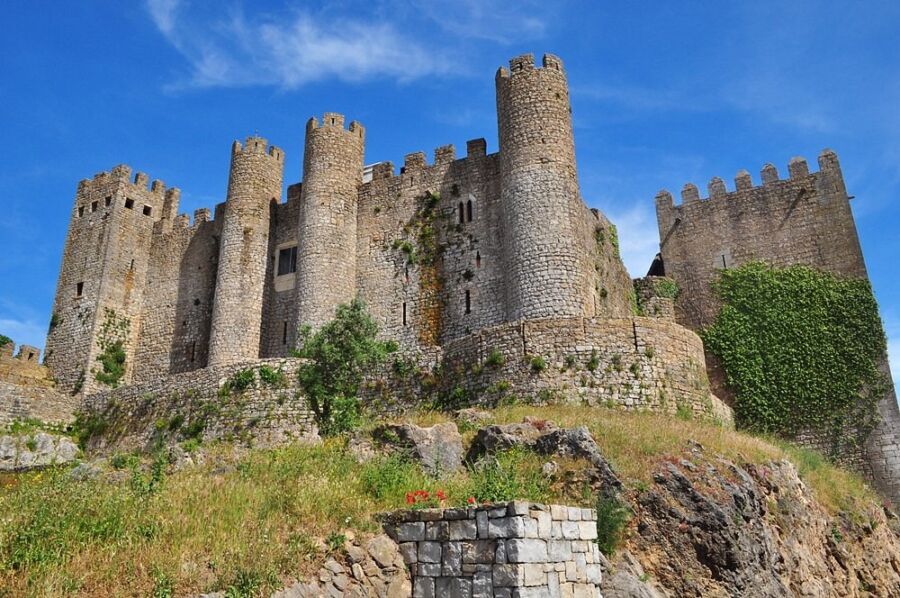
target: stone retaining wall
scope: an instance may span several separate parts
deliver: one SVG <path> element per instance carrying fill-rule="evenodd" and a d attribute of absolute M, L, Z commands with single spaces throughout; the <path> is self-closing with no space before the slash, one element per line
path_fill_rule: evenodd
<path fill-rule="evenodd" d="M 26 386 L 0 381 L 0 425 L 6 424 L 19 420 L 34 419 L 53 424 L 66 424 L 72 421 L 76 409 L 79 403 L 79 399 L 52 389 L 38 386 Z"/>
<path fill-rule="evenodd" d="M 88 446 L 89 450 L 128 449 L 145 448 L 160 440 L 180 440 L 192 437 L 205 440 L 225 439 L 265 446 L 301 439 L 318 439 L 314 418 L 297 388 L 296 371 L 299 359 L 272 359 L 212 367 L 94 394 L 84 398 L 84 410 L 98 418 L 100 431 Z M 253 371 L 253 383 L 244 390 L 228 389 L 226 385 L 238 372 Z M 281 373 L 282 380 L 277 383 L 266 382 L 259 374 L 262 367 Z M 198 437 L 191 433 L 192 428 L 201 430 Z"/>
<path fill-rule="evenodd" d="M 413 583 L 413 597 L 420 598 L 446 596 L 475 598 L 492 596 L 529 598 L 571 596 L 600 597 L 601 557 L 597 544 L 596 515 L 595 510 L 555 505 L 544 505 L 517 501 L 508 503 L 465 508 L 429 509 L 396 513 L 385 517 L 385 531 L 398 543 L 405 562 L 409 566 Z"/>

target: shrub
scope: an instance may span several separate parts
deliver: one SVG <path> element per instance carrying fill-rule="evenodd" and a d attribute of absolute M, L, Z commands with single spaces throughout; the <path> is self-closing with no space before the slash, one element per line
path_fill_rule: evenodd
<path fill-rule="evenodd" d="M 113 309 L 105 308 L 103 322 L 98 333 L 97 342 L 101 352 L 95 359 L 101 364 L 101 369 L 94 371 L 95 379 L 105 385 L 116 388 L 125 374 L 126 365 L 126 354 L 124 348 L 124 344 L 130 328 L 130 320 L 117 314 Z"/>
<path fill-rule="evenodd" d="M 539 373 L 543 371 L 547 368 L 547 364 L 545 360 L 542 356 L 533 356 L 530 361 L 530 366 L 533 373 Z"/>
<path fill-rule="evenodd" d="M 339 433 L 357 426 L 359 419 L 357 393 L 365 372 L 386 359 L 388 355 L 396 350 L 396 343 L 382 341 L 377 338 L 378 326 L 369 314 L 362 300 L 356 298 L 349 304 L 338 305 L 334 318 L 315 333 L 307 326 L 300 330 L 300 347 L 296 352 L 296 356 L 309 359 L 298 368 L 298 380 L 305 393 L 320 429 L 326 435 Z"/>
<path fill-rule="evenodd" d="M 599 358 L 598 353 L 596 349 L 592 349 L 590 358 L 586 366 L 590 372 L 594 372 L 599 366 Z"/>
<path fill-rule="evenodd" d="M 93 437 L 102 435 L 109 428 L 109 423 L 104 417 L 97 413 L 93 412 L 78 412 L 72 427 L 73 436 L 77 439 L 79 447 L 84 450 L 89 442 Z"/>
<path fill-rule="evenodd" d="M 268 365 L 263 365 L 259 367 L 259 377 L 261 382 L 269 386 L 276 387 L 280 387 L 284 386 L 286 379 L 285 375 L 281 368 L 274 368 Z"/>
<path fill-rule="evenodd" d="M 614 496 L 601 495 L 598 499 L 596 507 L 597 513 L 597 543 L 602 553 L 608 557 L 612 556 L 622 539 L 625 527 L 631 516 L 630 508 L 618 498 Z"/>
<path fill-rule="evenodd" d="M 502 367 L 505 363 L 505 357 L 498 349 L 493 349 L 485 360 L 485 365 L 492 368 L 497 368 Z"/>
<path fill-rule="evenodd" d="M 234 392 L 241 393 L 255 385 L 256 381 L 255 371 L 251 368 L 247 368 L 236 371 L 226 382 L 230 391 Z"/>

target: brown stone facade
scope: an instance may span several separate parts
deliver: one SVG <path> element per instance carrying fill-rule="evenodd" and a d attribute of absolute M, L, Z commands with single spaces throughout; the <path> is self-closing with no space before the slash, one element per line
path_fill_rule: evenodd
<path fill-rule="evenodd" d="M 819 172 L 811 172 L 804 158 L 793 158 L 788 165 L 789 177 L 783 180 L 774 165 L 766 163 L 761 172 L 762 185 L 754 185 L 748 171 L 740 171 L 735 180 L 735 191 L 727 191 L 724 181 L 716 176 L 708 185 L 708 198 L 702 200 L 696 186 L 690 183 L 683 186 L 681 205 L 675 205 L 670 192 L 662 191 L 655 197 L 660 239 L 660 255 L 665 275 L 677 281 L 679 292 L 675 307 L 676 321 L 696 331 L 713 323 L 720 307 L 711 284 L 723 268 L 733 268 L 756 259 L 778 266 L 801 264 L 846 277 L 866 279 L 867 274 L 847 191 L 836 153 L 826 149 L 818 157 Z M 860 453 L 844 455 L 844 460 L 864 473 L 889 498 L 900 502 L 900 412 L 892 383 L 891 389 L 877 405 L 882 422 L 870 436 L 866 446 Z M 714 359 L 708 359 L 713 389 L 719 396 L 727 396 L 723 376 Z M 809 446 L 823 449 L 825 441 L 814 434 L 804 434 L 799 440 Z M 885 355 L 883 371 L 891 378 Z"/>

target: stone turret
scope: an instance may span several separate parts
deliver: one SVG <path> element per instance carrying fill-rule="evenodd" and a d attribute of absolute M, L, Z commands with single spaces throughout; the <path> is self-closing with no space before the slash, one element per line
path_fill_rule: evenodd
<path fill-rule="evenodd" d="M 543 57 L 543 68 L 535 68 L 533 55 L 528 54 L 510 60 L 510 69 L 500 68 L 496 76 L 496 89 L 500 151 L 502 222 L 505 234 L 504 257 L 507 275 L 506 311 L 509 320 L 551 316 L 584 316 L 586 276 L 579 238 L 578 222 L 584 211 L 578 189 L 569 98 L 566 76 L 560 59 L 548 54 Z"/>
<path fill-rule="evenodd" d="M 209 349 L 209 365 L 218 365 L 259 358 L 263 294 L 267 264 L 268 242 L 270 226 L 270 204 L 281 197 L 284 155 L 281 149 L 268 145 L 265 139 L 256 136 L 247 138 L 245 147 L 236 140 L 233 145 L 227 197 L 219 251 Z"/>
<path fill-rule="evenodd" d="M 331 319 L 338 304 L 350 302 L 356 293 L 356 273 L 357 213 L 358 189 L 362 181 L 365 132 L 361 124 L 353 120 L 345 130 L 343 114 L 325 113 L 322 123 L 313 118 L 307 122 L 299 222 L 296 288 L 297 314 L 296 327 L 308 325 L 316 329 Z"/>

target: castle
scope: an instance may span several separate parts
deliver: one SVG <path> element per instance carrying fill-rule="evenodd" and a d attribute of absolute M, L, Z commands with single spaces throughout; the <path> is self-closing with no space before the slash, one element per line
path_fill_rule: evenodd
<path fill-rule="evenodd" d="M 286 400 L 284 390 L 257 386 L 230 412 L 206 408 L 223 402 L 223 381 L 238 371 L 273 365 L 292 373 L 291 353 L 302 327 L 318 328 L 331 318 L 337 305 L 362 297 L 385 338 L 395 339 L 408 358 L 446 374 L 431 381 L 423 365 L 418 379 L 392 374 L 366 387 L 367 398 L 385 409 L 401 396 L 414 402 L 439 395 L 458 404 L 496 403 L 517 395 L 676 413 L 685 410 L 730 421 L 730 408 L 716 397 L 727 392 L 712 362 L 709 382 L 703 345 L 695 332 L 713 320 L 719 307 L 710 286 L 718 270 L 760 258 L 778 265 L 801 263 L 854 278 L 867 276 L 837 156 L 828 150 L 819 157 L 819 172 L 810 173 L 805 160 L 792 160 L 789 180 L 781 180 L 771 164 L 762 169 L 763 185 L 755 187 L 746 171 L 738 174 L 734 193 L 714 178 L 706 201 L 694 185 L 686 185 L 677 207 L 667 191 L 656 196 L 661 251 L 647 278 L 632 281 L 619 258 L 617 231 L 601 212 L 587 208 L 579 192 L 568 86 L 561 59 L 548 54 L 537 67 L 532 55 L 519 56 L 495 74 L 500 151 L 488 154 L 484 139 L 470 140 L 461 159 L 452 146 L 437 147 L 430 165 L 422 152 L 408 154 L 398 173 L 389 161 L 365 166 L 365 128 L 332 112 L 306 126 L 302 182 L 288 185 L 286 201 L 282 201 L 284 152 L 257 135 L 233 144 L 225 203 L 187 215 L 178 214 L 179 191 L 121 165 L 79 183 L 71 216 L 44 360 L 62 393 L 82 397 L 82 408 L 120 420 L 119 434 L 146 443 L 156 422 L 175 413 L 205 418 L 206 434 L 220 434 L 240 419 L 277 437 L 308 433 L 314 424 L 306 409 Z M 864 452 L 850 458 L 889 497 L 900 499 L 900 413 L 892 393 L 878 405 L 883 419 Z M 112 385 L 101 365 L 112 346 L 119 352 Z M 677 301 L 665 289 L 661 275 L 675 280 L 680 289 Z M 0 381 L 0 413 L 8 393 Z"/>

